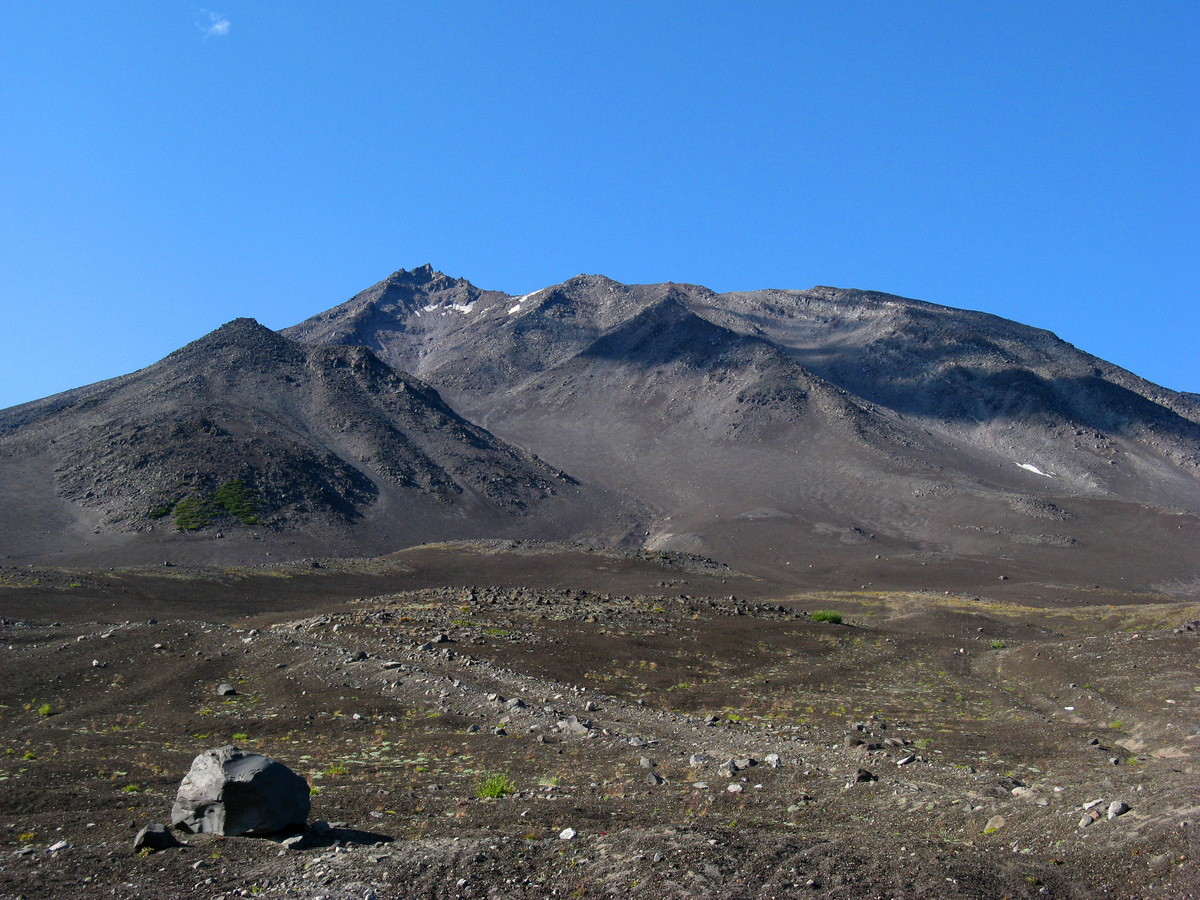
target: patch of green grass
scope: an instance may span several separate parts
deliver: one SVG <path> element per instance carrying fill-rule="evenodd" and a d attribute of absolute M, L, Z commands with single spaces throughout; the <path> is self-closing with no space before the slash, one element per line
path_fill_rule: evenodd
<path fill-rule="evenodd" d="M 232 735 L 232 740 L 235 742 L 246 742 L 249 738 L 248 734 L 243 732 L 239 732 Z"/>
<path fill-rule="evenodd" d="M 45 703 L 38 707 L 37 712 L 40 717 L 47 717 L 53 714 L 53 709 L 50 703 Z"/>
<path fill-rule="evenodd" d="M 143 790 L 141 787 L 135 784 L 128 784 L 122 788 L 122 792 L 127 793 L 139 793 Z"/>
<path fill-rule="evenodd" d="M 324 773 L 329 776 L 338 776 L 343 775 L 347 772 L 345 765 L 341 763 L 334 763 L 327 767 Z"/>
<path fill-rule="evenodd" d="M 843 623 L 843 618 L 842 614 L 831 610 L 818 610 L 811 613 L 810 618 L 813 621 L 839 625 Z"/>
<path fill-rule="evenodd" d="M 257 515 L 258 505 L 257 493 L 240 478 L 236 478 L 218 487 L 213 497 L 213 504 L 238 519 L 244 524 L 251 525 L 261 524 Z"/>
<path fill-rule="evenodd" d="M 515 791 L 516 787 L 506 773 L 492 773 L 482 779 L 476 789 L 476 796 L 480 799 L 495 799 L 503 797 Z"/>
<path fill-rule="evenodd" d="M 227 514 L 247 525 L 258 525 L 262 522 L 257 515 L 259 500 L 256 491 L 240 478 L 236 478 L 221 485 L 212 495 L 191 497 L 168 504 L 159 504 L 149 511 L 150 518 L 161 518 L 173 512 L 176 528 L 181 531 L 196 531 L 211 525 L 215 515 Z"/>
<path fill-rule="evenodd" d="M 1109 724 L 1109 728 L 1115 730 L 1119 730 L 1123 728 L 1125 724 L 1123 720 L 1119 719 L 1115 719 Z"/>
<path fill-rule="evenodd" d="M 484 634 L 492 636 L 505 636 L 509 634 L 509 630 L 498 627 L 491 627 L 484 629 Z"/>
<path fill-rule="evenodd" d="M 212 509 L 209 503 L 201 498 L 189 498 L 176 503 L 174 509 L 174 520 L 177 529 L 181 531 L 195 531 L 203 528 L 212 523 Z"/>
<path fill-rule="evenodd" d="M 1004 649 L 1007 645 L 1005 641 L 997 639 L 990 642 L 990 646 L 994 649 Z"/>

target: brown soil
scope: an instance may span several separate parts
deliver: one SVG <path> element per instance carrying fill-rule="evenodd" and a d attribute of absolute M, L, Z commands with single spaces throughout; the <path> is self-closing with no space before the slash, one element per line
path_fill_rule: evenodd
<path fill-rule="evenodd" d="M 881 578 L 866 591 L 798 590 L 688 559 L 658 561 L 565 548 L 445 545 L 379 559 L 229 570 L 178 568 L 85 572 L 0 569 L 0 896 L 7 897 L 670 897 L 1191 897 L 1200 894 L 1196 745 L 1200 744 L 1199 634 L 1178 627 L 1200 617 L 1196 604 L 1103 591 L 1066 598 L 1025 597 L 1012 585 L 1003 599 L 888 587 Z M 138 856 L 131 848 L 138 827 L 168 820 L 175 789 L 196 753 L 228 742 L 268 754 L 304 775 L 315 789 L 312 818 L 334 826 L 293 851 L 270 839 L 184 836 L 185 848 Z M 496 800 L 477 796 L 488 774 L 506 775 L 514 791 Z M 572 714 L 592 724 L 587 735 L 566 733 L 556 724 Z M 739 757 L 758 762 L 731 775 L 717 767 Z M 1097 799 L 1100 819 L 1081 829 L 1084 806 Z M 816 609 L 842 612 L 842 625 L 814 621 Z M 1131 810 L 1110 821 L 1105 812 L 1118 799 Z M 216 696 L 223 680 L 238 687 L 236 697 Z M 878 780 L 855 783 L 860 768 Z"/>

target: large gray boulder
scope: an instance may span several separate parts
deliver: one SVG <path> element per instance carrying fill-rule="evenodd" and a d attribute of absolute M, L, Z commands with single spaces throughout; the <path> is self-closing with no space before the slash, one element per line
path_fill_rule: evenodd
<path fill-rule="evenodd" d="M 305 825 L 311 806 L 309 787 L 306 780 L 281 763 L 259 754 L 242 750 L 233 745 L 203 752 L 195 758 L 189 771 L 180 784 L 172 812 L 172 825 L 192 833 L 209 833 L 229 836 L 269 834 Z"/>

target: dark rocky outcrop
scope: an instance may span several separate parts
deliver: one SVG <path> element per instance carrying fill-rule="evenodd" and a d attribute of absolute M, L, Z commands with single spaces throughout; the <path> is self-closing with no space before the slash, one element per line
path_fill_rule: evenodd
<path fill-rule="evenodd" d="M 172 811 L 172 823 L 176 828 L 193 833 L 205 833 L 229 836 L 273 834 L 289 828 L 305 826 L 310 809 L 309 787 L 306 780 L 281 763 L 264 756 L 229 745 L 204 752 L 195 758 L 188 773 L 181 782 Z"/>

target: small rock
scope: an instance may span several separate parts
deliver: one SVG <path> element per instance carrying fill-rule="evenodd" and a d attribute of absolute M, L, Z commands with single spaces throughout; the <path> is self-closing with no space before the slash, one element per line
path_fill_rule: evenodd
<path fill-rule="evenodd" d="M 1129 805 L 1124 800 L 1116 800 L 1109 804 L 1107 815 L 1108 819 L 1114 819 L 1130 811 Z"/>
<path fill-rule="evenodd" d="M 743 791 L 743 785 L 736 783 L 732 783 L 727 786 L 726 791 L 732 793 L 739 793 Z"/>
<path fill-rule="evenodd" d="M 577 836 L 577 832 L 574 828 L 568 827 L 559 832 L 559 840 L 572 840 Z"/>
<path fill-rule="evenodd" d="M 237 694 L 237 691 L 231 684 L 223 682 L 218 685 L 216 689 L 217 696 L 232 696 Z"/>
<path fill-rule="evenodd" d="M 647 773 L 645 780 L 646 783 L 651 786 L 658 786 L 663 784 L 665 780 L 655 771 L 652 770 Z"/>
<path fill-rule="evenodd" d="M 1080 819 L 1078 823 L 1078 828 L 1087 828 L 1095 821 L 1092 816 L 1085 814 Z"/>
<path fill-rule="evenodd" d="M 874 782 L 878 780 L 876 775 L 867 770 L 859 767 L 856 772 L 854 779 L 855 783 L 859 783 Z"/>
<path fill-rule="evenodd" d="M 758 765 L 757 760 L 748 757 L 746 758 L 739 758 L 734 761 L 738 769 L 746 769 Z"/>
<path fill-rule="evenodd" d="M 641 756 L 639 759 L 639 767 L 649 769 L 655 767 L 655 762 L 649 758 L 645 756 Z"/>
<path fill-rule="evenodd" d="M 594 701 L 590 700 L 585 703 L 584 708 L 584 712 L 595 712 L 599 710 L 599 705 Z"/>
<path fill-rule="evenodd" d="M 720 773 L 725 775 L 731 777 L 739 771 L 739 767 L 734 760 L 730 759 L 721 764 L 718 768 Z"/>
<path fill-rule="evenodd" d="M 707 758 L 700 754 L 692 754 L 689 758 L 689 766 L 695 768 L 701 767 L 707 763 Z"/>
<path fill-rule="evenodd" d="M 985 822 L 985 832 L 993 832 L 1002 828 L 1005 824 L 1005 820 L 1003 816 L 999 815 L 994 815 Z"/>
<path fill-rule="evenodd" d="M 771 753 L 764 756 L 764 761 L 770 768 L 777 769 L 781 767 L 782 763 L 780 756 L 775 753 Z"/>
<path fill-rule="evenodd" d="M 899 758 L 896 764 L 899 766 L 904 766 L 916 761 L 916 755 L 911 753 Z"/>
<path fill-rule="evenodd" d="M 60 840 L 47 848 L 50 853 L 56 853 L 67 849 L 70 847 L 69 843 L 64 840 Z"/>
<path fill-rule="evenodd" d="M 524 702 L 520 697 L 515 697 L 505 701 L 505 707 L 509 709 L 520 709 L 526 707 Z"/>
<path fill-rule="evenodd" d="M 168 827 L 159 823 L 151 823 L 142 828 L 135 837 L 133 844 L 134 851 L 138 852 L 144 848 L 154 851 L 168 849 L 182 845 Z"/>
<path fill-rule="evenodd" d="M 557 726 L 560 730 L 570 734 L 581 735 L 588 734 L 591 728 L 591 723 L 574 715 L 572 715 L 566 718 L 558 720 Z"/>

